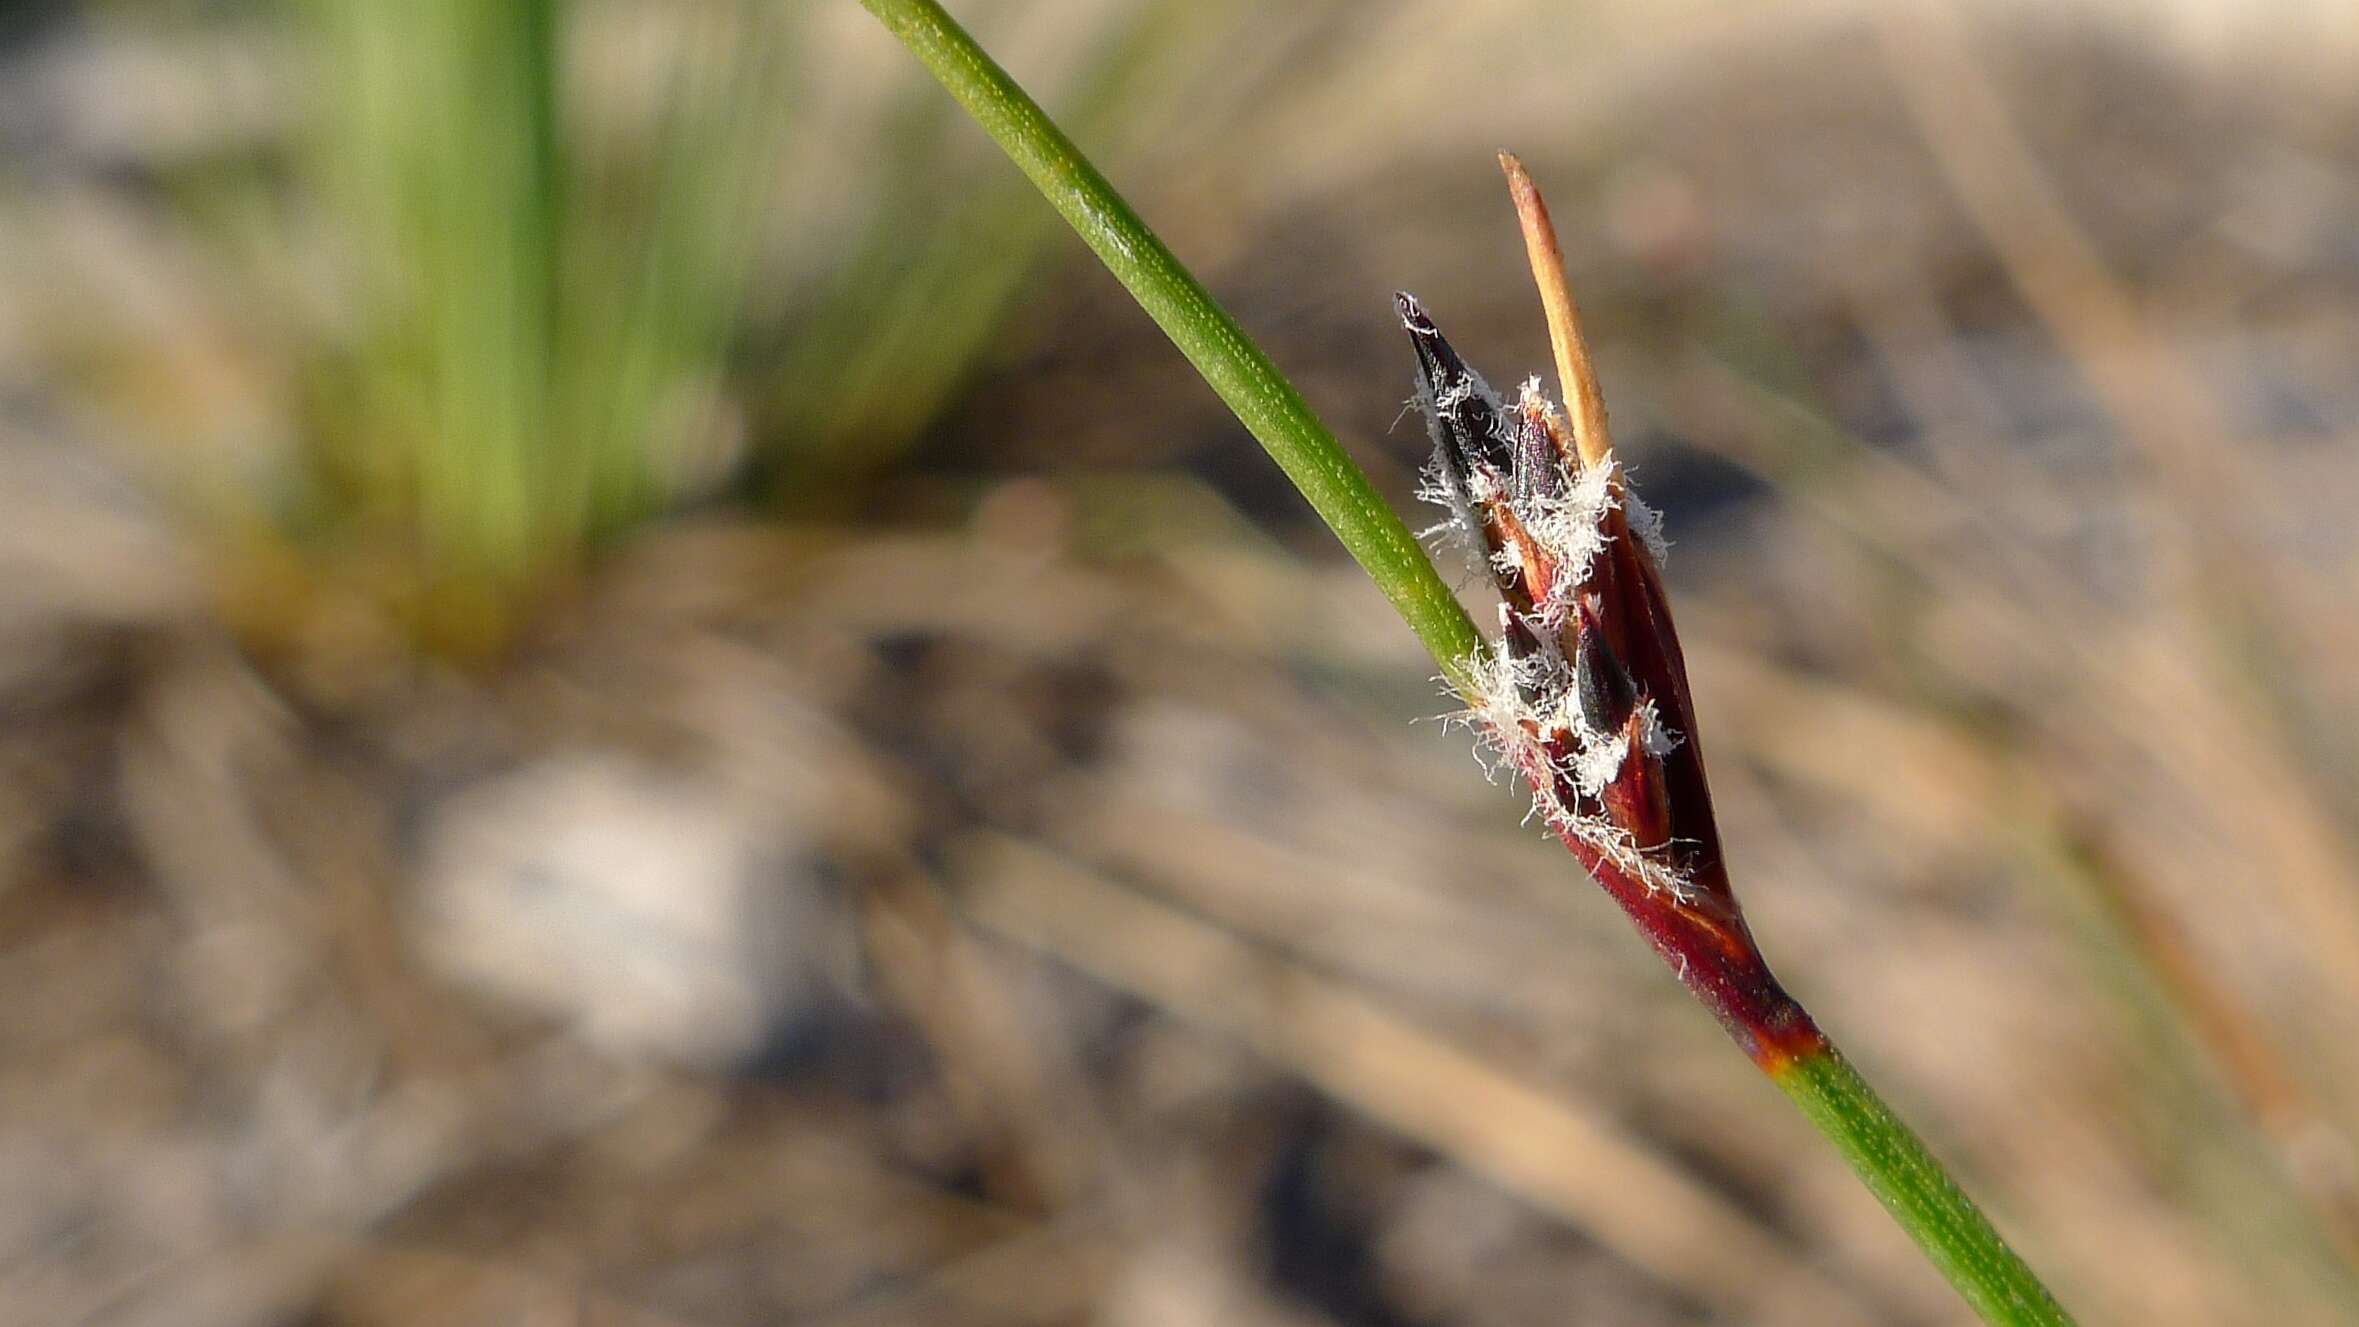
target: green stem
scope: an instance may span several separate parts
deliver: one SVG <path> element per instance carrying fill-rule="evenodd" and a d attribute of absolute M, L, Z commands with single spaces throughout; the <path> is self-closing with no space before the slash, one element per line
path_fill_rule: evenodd
<path fill-rule="evenodd" d="M 1031 180 L 1263 446 L 1430 651 L 1453 684 L 1466 684 L 1468 666 L 1485 648 L 1471 620 L 1413 535 L 1286 378 L 1034 101 L 933 0 L 863 0 L 864 5 L 910 49 Z"/>
<path fill-rule="evenodd" d="M 1479 634 L 1416 540 L 1287 380 L 1021 88 L 932 0 L 863 0 L 1028 176 L 1257 438 L 1381 589 L 1456 685 L 1483 649 Z M 1919 1141 L 1840 1056 L 1828 1049 L 1778 1064 L 1770 1074 L 1972 1305 L 1993 1324 L 2065 1324 L 2069 1318 Z"/>
<path fill-rule="evenodd" d="M 1829 1049 L 1799 1057 L 1772 1071 L 1771 1077 L 1833 1145 L 1929 1259 L 1988 1323 L 2016 1325 L 2068 1324 L 2070 1319 L 2029 1267 L 2012 1250 L 1921 1141 L 1838 1051 Z"/>

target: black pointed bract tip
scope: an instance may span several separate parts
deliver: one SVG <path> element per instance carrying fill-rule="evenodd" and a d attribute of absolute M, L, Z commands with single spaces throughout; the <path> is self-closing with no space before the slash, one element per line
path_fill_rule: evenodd
<path fill-rule="evenodd" d="M 1470 376 L 1470 371 L 1440 332 L 1415 297 L 1404 291 L 1396 291 L 1394 298 L 1395 306 L 1404 327 L 1410 334 L 1413 348 L 1417 356 L 1421 387 L 1437 398 Z"/>
<path fill-rule="evenodd" d="M 1606 641 L 1600 621 L 1587 604 L 1578 605 L 1576 653 L 1574 663 L 1576 700 L 1585 723 L 1593 732 L 1617 733 L 1639 701 L 1637 684 Z"/>
<path fill-rule="evenodd" d="M 1509 443 L 1512 428 L 1495 396 L 1442 335 L 1414 297 L 1405 292 L 1396 292 L 1394 302 L 1417 359 L 1418 403 L 1428 418 L 1438 458 L 1447 476 L 1462 481 L 1477 459 L 1505 473 L 1512 467 Z"/>

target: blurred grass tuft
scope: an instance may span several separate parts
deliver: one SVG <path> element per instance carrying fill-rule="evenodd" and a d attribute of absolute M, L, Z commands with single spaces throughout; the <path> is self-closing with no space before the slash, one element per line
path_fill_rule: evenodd
<path fill-rule="evenodd" d="M 522 602 L 576 570 L 587 553 L 666 505 L 698 480 L 696 461 L 726 447 L 729 424 L 720 385 L 760 220 L 756 204 L 786 127 L 775 95 L 790 42 L 778 7 L 731 3 L 682 7 L 658 36 L 669 39 L 659 96 L 600 127 L 572 94 L 583 10 L 556 0 L 482 6 L 465 0 L 358 0 L 313 7 L 322 106 L 307 157 L 350 261 L 353 309 L 350 331 L 307 366 L 303 466 L 279 516 L 288 529 L 391 551 L 393 593 L 424 644 L 466 655 L 498 647 Z"/>
<path fill-rule="evenodd" d="M 550 0 L 484 6 L 463 0 L 353 0 L 296 7 L 310 114 L 294 133 L 292 202 L 266 204 L 268 170 L 222 172 L 185 194 L 244 225 L 247 256 L 291 307 L 304 303 L 303 244 L 316 243 L 329 276 L 312 322 L 286 338 L 294 401 L 290 455 L 217 499 L 231 538 L 224 597 L 247 639 L 266 650 L 304 638 L 327 600 L 365 603 L 409 645 L 448 659 L 495 658 L 542 604 L 563 596 L 600 550 L 684 503 L 758 496 L 787 511 L 826 510 L 858 492 L 856 480 L 894 462 L 1002 340 L 1001 329 L 1051 230 L 1017 187 L 968 168 L 953 126 L 907 76 L 853 88 L 825 63 L 825 15 L 808 6 L 721 0 L 661 7 Z M 1157 106 L 1158 77 L 1203 64 L 1203 41 L 1230 31 L 1193 5 L 1144 0 L 1064 26 L 1075 118 L 1108 135 Z M 847 159 L 873 190 L 838 178 Z"/>

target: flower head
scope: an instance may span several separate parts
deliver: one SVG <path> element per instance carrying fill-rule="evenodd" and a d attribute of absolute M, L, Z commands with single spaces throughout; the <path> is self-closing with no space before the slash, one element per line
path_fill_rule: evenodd
<path fill-rule="evenodd" d="M 1499 638 L 1462 698 L 1489 752 L 1531 784 L 1534 809 L 1681 974 L 1764 1064 L 1782 1061 L 1821 1043 L 1816 1029 L 1777 985 L 1760 957 L 1729 885 L 1700 750 L 1685 664 L 1663 590 L 1658 521 L 1635 497 L 1607 439 L 1581 436 L 1532 379 L 1510 404 L 1460 357 L 1416 300 L 1403 292 L 1395 304 L 1416 356 L 1416 402 L 1428 422 L 1432 448 L 1421 493 L 1449 512 L 1443 527 L 1498 590 Z M 1597 434 L 1604 425 L 1575 326 L 1575 393 Z M 1565 336 L 1552 301 L 1551 320 L 1563 352 Z"/>

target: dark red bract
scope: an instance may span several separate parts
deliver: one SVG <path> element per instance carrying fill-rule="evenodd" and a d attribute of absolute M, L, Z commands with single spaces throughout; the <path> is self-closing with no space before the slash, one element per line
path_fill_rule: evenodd
<path fill-rule="evenodd" d="M 1510 406 L 1455 352 L 1414 298 L 1402 293 L 1395 302 L 1416 354 L 1418 401 L 1434 444 L 1424 493 L 1451 513 L 1446 529 L 1464 545 L 1499 591 L 1501 631 L 1491 660 L 1472 670 L 1484 694 L 1466 696 L 1470 713 L 1503 763 L 1514 767 L 1534 788 L 1535 808 L 1673 968 L 1766 1069 L 1826 1046 L 1811 1020 L 1781 989 L 1758 952 L 1729 884 L 1702 761 L 1686 668 L 1662 586 L 1653 514 L 1636 502 L 1611 454 L 1587 464 L 1535 379 Z"/>

